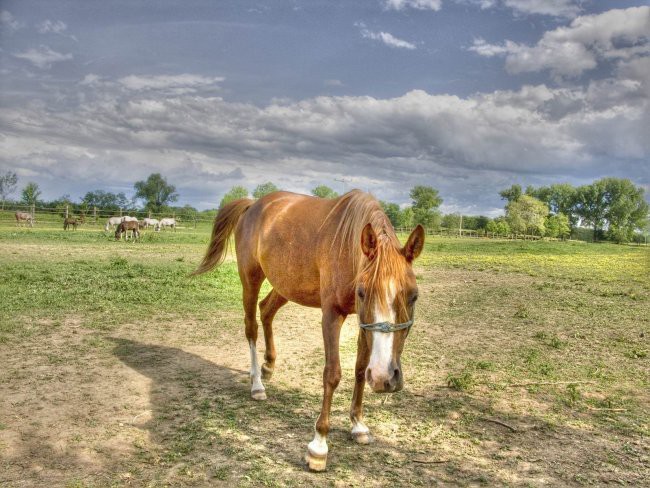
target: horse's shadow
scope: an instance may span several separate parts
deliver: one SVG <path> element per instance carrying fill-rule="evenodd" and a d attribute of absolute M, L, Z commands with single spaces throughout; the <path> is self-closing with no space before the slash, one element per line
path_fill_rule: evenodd
<path fill-rule="evenodd" d="M 239 476 L 276 469 L 279 463 L 292 466 L 299 471 L 307 472 L 302 458 L 313 431 L 311 427 L 319 411 L 321 396 L 272 382 L 267 385 L 268 401 L 260 402 L 251 401 L 248 372 L 229 368 L 177 348 L 143 343 L 120 338 L 110 338 L 114 343 L 113 354 L 129 367 L 151 380 L 150 392 L 151 418 L 141 426 L 149 431 L 158 458 L 170 464 L 202 460 L 215 465 L 220 464 Z M 328 462 L 336 470 L 339 465 L 344 469 L 400 458 L 417 457 L 421 446 L 404 447 L 380 439 L 368 446 L 357 446 L 351 438 L 346 425 L 334 425 L 329 437 L 330 451 Z M 428 420 L 410 412 L 414 402 L 420 404 L 416 410 L 428 409 L 432 419 L 442 420 L 462 403 L 477 413 L 487 409 L 484 402 L 462 395 L 442 393 L 427 400 L 407 393 L 398 397 L 392 408 L 414 424 Z M 483 469 L 470 463 L 455 469 L 468 479 L 483 479 Z M 418 473 L 439 473 L 447 467 L 432 465 L 414 465 Z M 506 432 L 500 439 L 509 443 L 518 442 Z M 522 414 L 515 421 L 529 423 L 535 420 Z M 493 473 L 490 477 L 492 481 L 503 481 Z M 341 390 L 340 394 L 348 401 L 347 392 Z"/>
<path fill-rule="evenodd" d="M 163 458 L 180 461 L 185 455 L 216 448 L 226 458 L 243 461 L 249 460 L 253 452 L 281 457 L 287 463 L 303 468 L 302 456 L 312 433 L 310 427 L 318 411 L 320 396 L 308 394 L 299 389 L 279 388 L 272 384 L 266 386 L 270 398 L 264 402 L 256 402 L 250 399 L 250 387 L 248 383 L 248 372 L 230 368 L 207 360 L 197 355 L 177 348 L 143 343 L 121 338 L 110 338 L 114 345 L 113 352 L 123 363 L 151 380 L 150 395 L 151 415 L 149 420 L 140 426 L 149 430 L 153 441 L 161 448 Z"/>

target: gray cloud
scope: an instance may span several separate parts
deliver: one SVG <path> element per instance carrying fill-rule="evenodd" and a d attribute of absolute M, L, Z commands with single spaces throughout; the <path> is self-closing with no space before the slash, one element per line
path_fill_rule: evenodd
<path fill-rule="evenodd" d="M 513 42 L 508 40 L 502 45 L 488 43 L 482 39 L 476 39 L 470 50 L 487 57 L 506 56 L 506 69 L 513 74 L 549 70 L 555 78 L 576 77 L 589 70 L 596 68 L 600 62 L 631 59 L 650 53 L 649 33 L 650 29 L 650 6 L 611 10 L 600 14 L 580 16 L 574 19 L 568 27 L 559 27 L 545 33 L 535 46 L 530 46 Z"/>

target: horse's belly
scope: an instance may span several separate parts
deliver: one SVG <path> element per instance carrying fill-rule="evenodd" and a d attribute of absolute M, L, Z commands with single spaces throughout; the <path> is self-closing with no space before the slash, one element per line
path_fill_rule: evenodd
<path fill-rule="evenodd" d="M 321 302 L 320 289 L 318 272 L 303 269 L 287 263 L 274 263 L 273 265 L 262 266 L 267 279 L 277 293 L 289 300 L 304 306 L 315 307 L 321 307 Z"/>

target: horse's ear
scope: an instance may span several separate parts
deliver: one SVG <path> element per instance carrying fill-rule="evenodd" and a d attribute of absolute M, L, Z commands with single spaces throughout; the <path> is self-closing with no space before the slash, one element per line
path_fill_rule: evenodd
<path fill-rule="evenodd" d="M 370 223 L 368 223 L 364 228 L 361 235 L 361 245 L 363 253 L 370 259 L 373 259 L 376 253 L 377 245 L 377 236 Z"/>
<path fill-rule="evenodd" d="M 411 262 L 419 256 L 423 248 L 425 237 L 425 233 L 424 229 L 422 225 L 418 225 L 412 232 L 409 237 L 402 251 L 408 262 Z"/>

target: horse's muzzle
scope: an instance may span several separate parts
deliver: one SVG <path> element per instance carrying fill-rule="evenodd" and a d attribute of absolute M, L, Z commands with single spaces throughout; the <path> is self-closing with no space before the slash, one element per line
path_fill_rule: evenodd
<path fill-rule="evenodd" d="M 369 367 L 366 371 L 366 379 L 369 385 L 375 393 L 391 393 L 399 391 L 403 388 L 403 376 L 400 368 L 394 368 L 387 376 L 386 374 L 380 375 L 374 375 L 371 369 Z"/>

